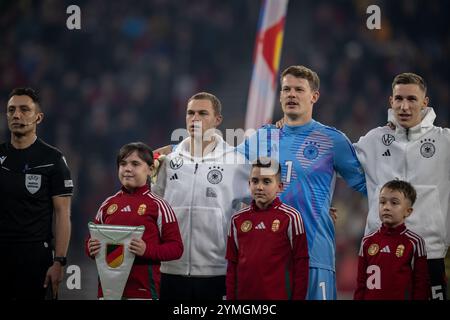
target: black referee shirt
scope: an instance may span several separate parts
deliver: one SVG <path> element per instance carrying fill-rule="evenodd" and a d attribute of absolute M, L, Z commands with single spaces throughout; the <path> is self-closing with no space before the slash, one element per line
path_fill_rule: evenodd
<path fill-rule="evenodd" d="M 27 149 L 15 149 L 10 142 L 0 144 L 0 198 L 0 243 L 47 241 L 52 239 L 52 226 L 53 208 L 52 197 L 59 195 L 72 195 L 73 187 L 70 172 L 65 159 L 60 151 L 38 139 Z"/>

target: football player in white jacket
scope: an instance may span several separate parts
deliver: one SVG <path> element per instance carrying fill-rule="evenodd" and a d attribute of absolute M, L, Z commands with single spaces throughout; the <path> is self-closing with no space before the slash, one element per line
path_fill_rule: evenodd
<path fill-rule="evenodd" d="M 378 229 L 380 222 L 378 218 L 378 197 L 381 186 L 386 182 L 393 179 L 405 180 L 413 184 L 417 191 L 418 200 L 414 206 L 414 214 L 406 223 L 409 228 L 425 238 L 431 287 L 431 299 L 446 299 L 446 280 L 444 260 L 450 240 L 450 129 L 433 126 L 436 115 L 432 107 L 428 107 L 427 87 L 422 77 L 412 73 L 403 73 L 396 76 L 392 84 L 392 95 L 389 99 L 391 107 L 388 111 L 388 121 L 394 125 L 375 128 L 370 131 L 354 145 L 359 160 L 365 171 L 369 204 L 369 212 L 365 231 L 366 235 Z"/>
<path fill-rule="evenodd" d="M 243 156 L 223 140 L 221 136 L 213 132 L 222 121 L 220 101 L 213 94 L 202 92 L 194 95 L 188 101 L 186 115 L 186 125 L 189 136 L 174 148 L 166 148 L 165 153 L 170 152 L 161 165 L 156 182 L 151 190 L 161 196 L 171 205 L 177 217 L 184 246 L 184 253 L 180 259 L 161 264 L 161 285 L 160 296 L 161 300 L 221 300 L 225 294 L 225 279 L 227 263 L 225 259 L 227 231 L 232 215 L 241 208 L 241 202 L 250 202 L 250 194 L 248 188 L 248 178 L 251 166 L 245 163 Z"/>

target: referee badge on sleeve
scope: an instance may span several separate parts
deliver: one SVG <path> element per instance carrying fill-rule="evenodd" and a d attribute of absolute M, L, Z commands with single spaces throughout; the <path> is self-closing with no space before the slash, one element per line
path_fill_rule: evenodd
<path fill-rule="evenodd" d="M 35 194 L 40 189 L 41 185 L 41 175 L 35 174 L 26 174 L 25 177 L 25 186 L 28 191 L 32 194 Z"/>

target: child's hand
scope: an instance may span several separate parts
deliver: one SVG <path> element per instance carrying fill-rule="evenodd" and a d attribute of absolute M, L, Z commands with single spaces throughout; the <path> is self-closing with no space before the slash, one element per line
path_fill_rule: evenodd
<path fill-rule="evenodd" d="M 284 118 L 282 118 L 275 123 L 277 124 L 275 124 L 277 129 L 281 129 L 284 125 Z"/>
<path fill-rule="evenodd" d="M 89 253 L 91 257 L 95 257 L 100 251 L 101 245 L 100 241 L 96 239 L 89 239 L 88 246 Z"/>
<path fill-rule="evenodd" d="M 141 239 L 132 239 L 130 243 L 129 250 L 131 252 L 138 256 L 143 256 L 145 252 L 146 248 L 146 243 Z"/>

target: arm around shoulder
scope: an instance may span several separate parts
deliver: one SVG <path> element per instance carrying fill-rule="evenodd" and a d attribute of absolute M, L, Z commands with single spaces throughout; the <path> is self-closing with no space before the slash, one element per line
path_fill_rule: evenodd
<path fill-rule="evenodd" d="M 366 185 L 365 174 L 360 162 L 359 161 L 353 146 L 345 135 L 340 133 L 334 135 L 334 167 L 336 171 L 347 183 L 351 188 L 366 195 L 367 194 Z"/>

